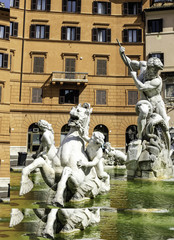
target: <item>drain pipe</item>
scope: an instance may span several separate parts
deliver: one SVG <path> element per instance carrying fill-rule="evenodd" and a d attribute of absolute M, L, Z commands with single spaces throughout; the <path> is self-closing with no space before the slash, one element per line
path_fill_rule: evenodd
<path fill-rule="evenodd" d="M 19 100 L 21 103 L 22 89 L 22 84 L 23 70 L 23 66 L 24 50 L 24 44 L 25 30 L 25 26 L 26 10 L 26 0 L 24 0 L 24 9 L 23 24 L 23 32 L 22 41 L 22 45 L 21 60 L 21 65 L 20 80 L 20 89 L 19 96 Z"/>

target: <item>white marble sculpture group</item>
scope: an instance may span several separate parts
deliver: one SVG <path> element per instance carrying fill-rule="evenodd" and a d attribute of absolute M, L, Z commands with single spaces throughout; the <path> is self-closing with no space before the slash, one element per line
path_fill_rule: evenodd
<path fill-rule="evenodd" d="M 163 70 L 163 65 L 160 59 L 156 57 L 151 58 L 147 61 L 138 61 L 132 60 L 125 55 L 125 49 L 122 47 L 120 47 L 120 54 L 123 61 L 129 68 L 131 75 L 138 90 L 140 94 L 140 100 L 136 105 L 136 112 L 138 116 L 138 139 L 130 143 L 127 155 L 127 160 L 126 164 L 128 171 L 128 177 L 135 178 L 133 177 L 152 178 L 171 178 L 174 174 L 174 170 L 171 158 L 170 157 L 170 150 L 171 144 L 169 130 L 169 118 L 166 113 L 165 106 L 163 100 L 161 96 L 162 84 L 162 80 L 159 74 L 159 70 Z M 139 76 L 137 76 L 137 72 L 139 69 Z"/>
<path fill-rule="evenodd" d="M 26 194 L 28 192 L 33 188 L 33 183 L 29 178 L 30 173 L 37 168 L 40 168 L 44 180 L 50 188 L 56 188 L 55 196 L 52 200 L 52 204 L 58 206 L 64 206 L 64 201 L 75 200 L 81 200 L 85 198 L 92 198 L 99 194 L 109 191 L 110 187 L 110 179 L 108 174 L 104 171 L 103 164 L 103 155 L 102 146 L 104 142 L 104 135 L 99 132 L 94 132 L 91 138 L 88 137 L 88 132 L 90 120 L 90 115 L 92 111 L 90 104 L 86 103 L 81 106 L 80 103 L 77 107 L 73 107 L 70 113 L 70 118 L 68 122 L 70 128 L 69 132 L 58 149 L 55 147 L 53 130 L 50 124 L 44 120 L 40 120 L 38 123 L 39 128 L 43 133 L 40 147 L 35 157 L 35 160 L 28 166 L 23 169 L 22 173 L 20 195 Z M 85 145 L 86 141 L 89 142 L 86 149 Z"/>
<path fill-rule="evenodd" d="M 21 179 L 20 196 L 28 193 L 33 187 L 33 182 L 29 179 L 29 174 L 36 169 L 39 168 L 45 182 L 55 193 L 51 201 L 54 206 L 59 206 L 63 207 L 65 202 L 70 201 L 79 201 L 88 198 L 93 198 L 98 195 L 110 191 L 110 176 L 104 171 L 103 158 L 111 158 L 118 163 L 126 165 L 128 178 L 133 178 L 137 177 L 144 178 L 169 178 L 174 176 L 174 169 L 171 157 L 174 151 L 170 151 L 171 145 L 171 141 L 169 131 L 169 118 L 166 113 L 165 106 L 161 96 L 162 80 L 158 73 L 163 67 L 163 65 L 159 58 L 153 57 L 147 61 L 137 61 L 129 59 L 125 54 L 125 49 L 120 46 L 120 54 L 124 63 L 129 67 L 131 75 L 140 94 L 140 99 L 136 105 L 135 109 L 138 116 L 138 139 L 131 142 L 128 149 L 127 156 L 123 153 L 111 147 L 109 143 L 104 143 L 104 135 L 99 132 L 93 132 L 92 137 L 88 136 L 90 117 L 92 110 L 89 103 L 80 104 L 70 110 L 70 118 L 68 122 L 70 130 L 58 149 L 55 147 L 54 134 L 51 124 L 44 120 L 39 120 L 38 125 L 42 133 L 41 144 L 37 152 L 34 157 L 34 161 L 28 166 L 23 169 Z M 50 237 L 54 238 L 54 234 L 58 232 L 70 232 L 76 229 L 83 229 L 89 225 L 100 221 L 99 209 L 59 209 L 51 209 L 44 219 L 45 223 L 42 233 L 37 234 L 46 237 Z M 17 224 L 23 219 L 24 215 L 19 209 L 12 209 L 11 227 Z M 43 210 L 35 209 L 34 212 L 38 217 Z M 140 73 L 138 77 L 137 74 L 138 69 Z M 43 214 L 41 214 L 41 219 L 43 219 Z M 55 220 L 57 228 L 55 230 Z M 104 146 L 104 154 L 102 148 Z"/>

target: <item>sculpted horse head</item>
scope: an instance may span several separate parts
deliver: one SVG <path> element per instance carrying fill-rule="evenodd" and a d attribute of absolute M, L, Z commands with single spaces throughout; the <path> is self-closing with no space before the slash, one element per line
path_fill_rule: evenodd
<path fill-rule="evenodd" d="M 70 112 L 70 118 L 68 122 L 68 126 L 69 125 L 71 129 L 83 131 L 86 134 L 84 135 L 88 135 L 89 126 L 90 120 L 90 115 L 92 112 L 92 108 L 91 108 L 89 103 L 84 103 L 83 105 L 79 104 L 75 107 L 72 108 Z"/>

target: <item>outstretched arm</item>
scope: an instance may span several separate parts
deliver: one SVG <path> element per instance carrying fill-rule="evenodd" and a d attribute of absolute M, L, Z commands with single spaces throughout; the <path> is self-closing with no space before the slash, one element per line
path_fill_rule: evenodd
<path fill-rule="evenodd" d="M 125 65 L 129 67 L 129 64 L 131 66 L 134 71 L 136 71 L 140 69 L 140 63 L 139 62 L 135 60 L 131 60 L 130 58 L 125 55 L 125 48 L 124 47 L 120 47 L 119 51 L 120 53 L 120 55 Z"/>
<path fill-rule="evenodd" d="M 135 84 L 138 89 L 138 90 L 143 91 L 147 91 L 153 89 L 155 89 L 160 85 L 161 81 L 159 77 L 154 79 L 150 81 L 145 81 L 147 82 L 143 83 L 138 79 L 137 74 L 136 72 L 131 72 L 131 75 L 134 80 Z"/>

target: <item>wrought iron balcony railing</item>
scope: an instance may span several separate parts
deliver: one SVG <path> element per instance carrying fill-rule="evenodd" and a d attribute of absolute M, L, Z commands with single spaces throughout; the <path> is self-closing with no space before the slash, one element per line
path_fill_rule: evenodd
<path fill-rule="evenodd" d="M 88 83 L 88 81 L 87 76 L 88 78 L 88 73 L 78 72 L 59 72 L 55 71 L 57 72 L 52 72 L 52 77 L 51 82 L 74 82 L 79 83 L 77 82 L 82 83 Z"/>

